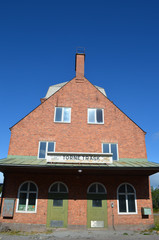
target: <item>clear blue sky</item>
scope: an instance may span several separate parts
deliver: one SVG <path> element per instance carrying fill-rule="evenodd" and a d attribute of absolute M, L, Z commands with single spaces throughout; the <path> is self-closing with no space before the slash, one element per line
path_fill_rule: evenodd
<path fill-rule="evenodd" d="M 159 146 L 159 0 L 122 0 L 100 1 L 87 0 L 75 1 L 31 0 L 23 1 L 19 0 L 9 1 L 0 1 L 0 94 L 1 98 L 0 105 L 1 112 L 0 137 L 0 159 L 7 156 L 10 137 L 10 132 L 9 128 L 40 104 L 40 98 L 44 97 L 49 86 L 58 83 L 71 80 L 75 75 L 75 55 L 76 47 L 81 46 L 86 48 L 85 76 L 94 84 L 105 88 L 108 97 L 143 129 L 147 132 L 146 139 L 148 161 L 159 162 L 159 158 L 158 154 Z M 151 184 L 155 186 L 159 186 L 159 175 L 151 179 Z M 2 175 L 0 175 L 0 182 L 2 179 Z"/>

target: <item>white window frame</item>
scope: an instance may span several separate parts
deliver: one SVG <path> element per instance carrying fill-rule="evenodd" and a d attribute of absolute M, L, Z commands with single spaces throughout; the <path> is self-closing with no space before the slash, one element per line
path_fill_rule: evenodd
<path fill-rule="evenodd" d="M 32 181 L 26 181 L 24 182 L 19 186 L 17 199 L 16 212 L 19 213 L 37 213 L 37 206 L 38 192 L 38 188 L 36 183 Z M 36 193 L 35 209 L 35 211 L 29 211 L 27 210 L 29 197 L 29 193 Z M 20 193 L 27 193 L 26 202 L 25 208 L 26 210 L 24 211 L 18 210 L 19 202 Z M 28 190 L 30 186 L 30 183 L 33 183 L 36 187 L 36 192 L 34 191 L 30 191 Z M 26 190 L 24 190 L 20 191 L 20 190 L 23 184 L 26 184 L 24 183 L 28 183 L 28 189 Z"/>
<path fill-rule="evenodd" d="M 103 149 L 103 145 L 106 144 L 110 145 L 109 146 L 109 153 L 111 153 L 111 144 L 116 144 L 117 148 L 117 160 L 113 160 L 113 155 L 112 158 L 113 161 L 118 161 L 119 159 L 118 145 L 118 143 L 112 143 L 114 142 L 108 143 L 104 142 L 103 144 L 102 142 L 102 153 L 104 153 Z"/>
<path fill-rule="evenodd" d="M 138 214 L 137 206 L 136 191 L 134 187 L 129 183 L 123 183 L 119 185 L 117 189 L 117 200 L 118 214 L 121 215 L 129 215 Z M 126 196 L 126 212 L 120 212 L 119 209 L 119 195 L 123 195 Z M 135 210 L 137 211 L 133 212 L 128 212 L 128 195 L 133 195 L 135 199 Z M 133 188 L 134 192 L 135 193 L 120 193 L 118 192 L 120 187 L 123 185 L 129 185 Z"/>
<path fill-rule="evenodd" d="M 46 159 L 48 153 L 52 153 L 52 152 L 48 152 L 48 143 L 51 143 L 49 142 L 54 143 L 54 151 L 53 152 L 55 152 L 55 148 L 56 142 L 52 141 L 39 141 L 38 154 L 38 159 Z M 46 142 L 46 149 L 45 154 L 45 158 L 41 158 L 39 157 L 40 149 L 40 143 L 42 142 Z"/>
<path fill-rule="evenodd" d="M 55 107 L 54 120 L 55 123 L 71 123 L 71 108 L 69 107 Z M 69 121 L 64 121 L 64 109 L 66 109 L 66 108 L 70 109 L 70 117 Z M 56 121 L 56 109 L 57 109 L 60 108 L 62 109 L 62 114 L 61 121 Z"/>
<path fill-rule="evenodd" d="M 104 124 L 104 109 L 102 108 L 88 108 L 87 115 L 87 119 L 88 121 L 86 121 L 90 124 Z M 97 109 L 101 109 L 102 110 L 103 122 L 99 123 L 98 121 L 97 123 L 97 116 L 96 111 Z M 89 110 L 95 110 L 95 122 L 89 122 L 89 114 Z"/>
<path fill-rule="evenodd" d="M 97 182 L 93 182 L 95 183 L 90 184 L 87 190 L 87 194 L 103 194 L 101 195 L 106 194 L 107 194 L 107 192 L 105 186 L 101 183 Z M 92 193 L 94 192 L 90 193 L 89 190 L 93 185 L 94 185 L 96 185 L 96 192 Z M 103 192 L 98 192 L 98 190 L 97 185 L 100 185 L 104 188 L 105 192 L 101 193 Z"/>
<path fill-rule="evenodd" d="M 68 189 L 67 185 L 65 183 L 61 182 L 55 182 L 51 184 L 49 188 L 49 191 L 47 192 L 52 193 L 66 193 L 64 194 L 68 193 Z M 55 192 L 50 191 L 53 185 L 56 185 L 54 184 L 58 184 L 58 190 L 59 191 Z M 67 192 L 61 192 L 60 189 L 60 184 L 62 184 L 66 187 L 67 191 Z"/>

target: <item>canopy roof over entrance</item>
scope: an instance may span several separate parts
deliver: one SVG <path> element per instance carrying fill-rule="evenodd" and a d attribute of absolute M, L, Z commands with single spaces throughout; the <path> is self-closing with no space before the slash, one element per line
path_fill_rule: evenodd
<path fill-rule="evenodd" d="M 46 170 L 61 169 L 65 170 L 74 169 L 79 170 L 77 169 L 90 170 L 100 170 L 108 172 L 116 171 L 115 172 L 127 174 L 131 171 L 131 173 L 145 175 L 151 175 L 155 173 L 159 172 L 159 164 L 152 162 L 147 161 L 147 159 L 120 159 L 117 161 L 112 161 L 112 163 L 100 163 L 96 162 L 90 163 L 71 163 L 67 162 L 63 163 L 57 162 L 47 162 L 47 160 L 43 159 L 37 159 L 37 157 L 33 156 L 14 156 L 16 157 L 1 159 L 0 162 L 0 171 L 4 172 L 9 171 L 21 169 L 28 171 L 32 170 L 36 171 L 40 170 L 40 169 L 44 171 L 44 169 Z"/>

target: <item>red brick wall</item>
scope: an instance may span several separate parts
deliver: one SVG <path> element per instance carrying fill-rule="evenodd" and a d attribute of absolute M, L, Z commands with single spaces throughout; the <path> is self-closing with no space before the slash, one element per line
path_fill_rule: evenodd
<path fill-rule="evenodd" d="M 11 136 L 8 155 L 32 155 L 36 156 L 38 153 L 38 145 L 40 140 L 51 141 L 56 141 L 56 152 L 102 152 L 102 142 L 113 142 L 118 143 L 119 151 L 119 158 L 146 158 L 145 135 L 143 131 L 124 114 L 110 101 L 102 94 L 86 79 L 78 81 L 75 77 L 61 89 L 28 115 L 11 129 Z M 71 113 L 71 123 L 54 123 L 54 114 L 55 106 L 70 107 L 72 108 Z M 87 108 L 104 108 L 104 124 L 87 124 Z"/>
<path fill-rule="evenodd" d="M 59 175 L 54 172 L 45 174 L 37 174 L 21 173 L 7 174 L 4 192 L 4 197 L 17 198 L 18 190 L 20 184 L 25 181 L 29 180 L 33 181 L 37 184 L 38 188 L 38 198 L 37 213 L 18 213 L 14 212 L 14 219 L 3 219 L 1 215 L 0 220 L 2 222 L 27 223 L 38 224 L 46 224 L 47 214 L 47 206 L 48 190 L 51 184 L 56 181 L 61 181 L 65 183 L 68 187 L 69 192 L 68 211 L 68 225 L 87 225 L 87 190 L 90 184 L 94 182 L 98 182 L 102 183 L 106 187 L 107 193 L 107 201 L 108 221 L 108 225 L 111 226 L 112 224 L 112 213 L 111 202 L 114 202 L 114 221 L 115 225 L 133 224 L 137 225 L 138 224 L 153 224 L 153 215 L 149 216 L 149 218 L 143 218 L 141 214 L 141 207 L 150 207 L 152 210 L 151 194 L 149 182 L 149 178 L 145 176 L 123 176 L 113 175 L 109 176 L 105 174 L 98 175 L 94 176 L 83 170 L 83 174 L 79 174 L 75 170 L 72 175 L 64 173 Z M 117 209 L 117 187 L 122 183 L 129 183 L 133 185 L 136 190 L 138 214 L 119 215 Z M 16 210 L 16 203 L 15 208 Z"/>
<path fill-rule="evenodd" d="M 84 65 L 85 55 L 83 54 L 76 54 L 76 77 L 79 78 L 84 77 Z"/>

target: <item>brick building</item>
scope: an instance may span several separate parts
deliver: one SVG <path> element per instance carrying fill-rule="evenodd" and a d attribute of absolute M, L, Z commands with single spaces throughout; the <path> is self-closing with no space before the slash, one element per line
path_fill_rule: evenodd
<path fill-rule="evenodd" d="M 146 228 L 153 225 L 152 203 L 149 179 L 149 175 L 159 171 L 159 164 L 148 162 L 146 153 L 145 138 L 145 132 L 116 106 L 107 97 L 104 89 L 93 85 L 84 77 L 84 69 L 85 53 L 76 53 L 76 75 L 71 81 L 59 84 L 49 87 L 46 97 L 41 99 L 41 104 L 17 123 L 11 127 L 11 136 L 9 148 L 8 157 L 0 160 L 0 169 L 4 174 L 4 186 L 2 198 L 2 204 L 0 220 L 3 225 L 7 225 L 15 229 L 25 229 L 29 226 L 32 229 L 44 229 L 47 227 L 73 227 L 88 228 L 92 227 L 119 228 Z"/>

